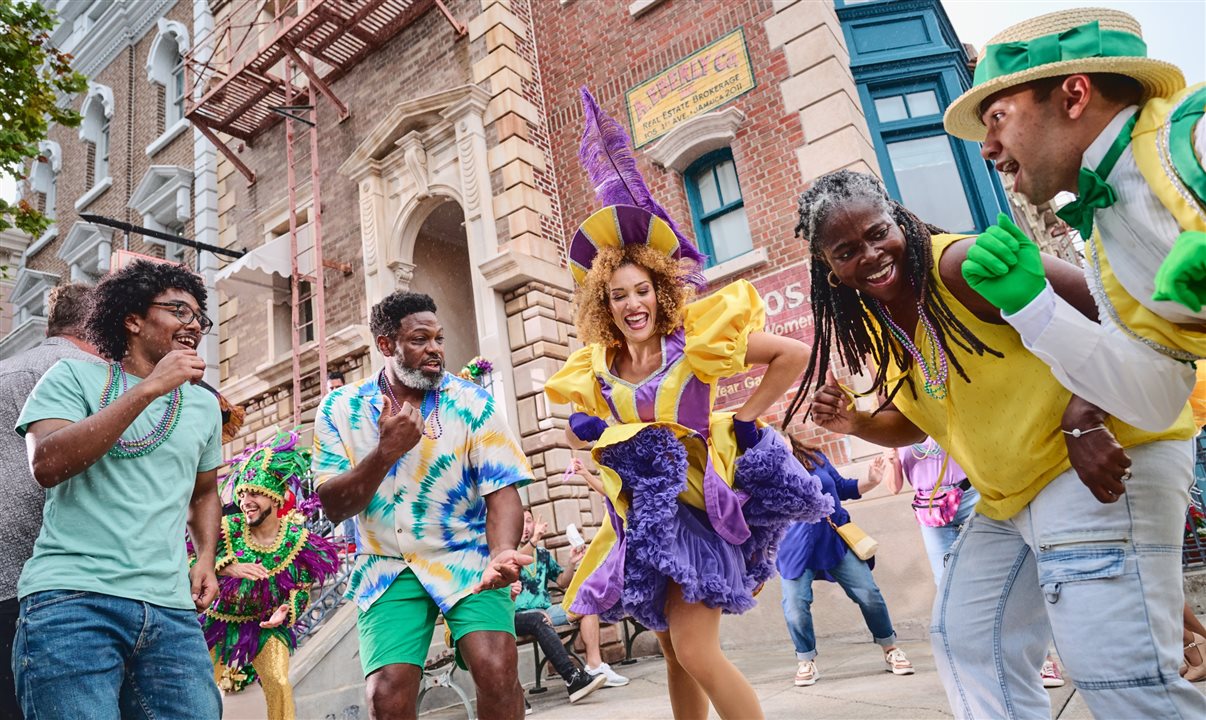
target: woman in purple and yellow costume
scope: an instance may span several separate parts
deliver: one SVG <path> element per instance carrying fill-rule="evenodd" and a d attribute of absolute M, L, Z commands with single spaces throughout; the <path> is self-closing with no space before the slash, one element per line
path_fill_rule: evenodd
<path fill-rule="evenodd" d="M 258 679 L 265 693 L 268 720 L 291 720 L 295 717 L 291 686 L 288 679 L 289 656 L 296 647 L 295 626 L 309 603 L 311 588 L 320 586 L 338 568 L 338 551 L 328 540 L 307 530 L 303 514 L 317 510 L 317 496 L 304 497 L 311 466 L 309 451 L 297 448 L 298 433 L 284 430 L 262 445 L 254 446 L 232 460 L 233 469 L 224 479 L 238 500 L 241 513 L 223 517 L 216 562 L 220 593 L 213 604 L 200 618 L 206 640 L 214 656 L 216 682 L 223 691 L 237 691 Z M 281 514 L 287 489 L 293 489 L 299 507 Z"/>
<path fill-rule="evenodd" d="M 753 286 L 741 280 L 691 303 L 702 256 L 652 199 L 634 164 L 625 130 L 600 110 L 588 92 L 582 90 L 587 125 L 580 157 L 605 208 L 590 216 L 575 233 L 569 249 L 570 267 L 576 284 L 577 328 L 585 347 L 575 352 L 544 388 L 552 402 L 574 405 L 566 437 L 576 449 L 592 444 L 611 520 L 599 530 L 567 591 L 563 605 L 578 615 L 598 614 L 607 623 L 629 615 L 656 632 L 666 659 L 671 703 L 676 718 L 706 718 L 710 701 L 722 719 L 762 717 L 755 690 L 721 652 L 718 635 L 721 612 L 740 613 L 753 608 L 756 589 L 774 573 L 774 550 L 787 525 L 796 520 L 817 521 L 833 509 L 816 480 L 795 459 L 779 434 L 757 426 L 757 418 L 788 390 L 810 357 L 805 344 L 763 332 L 766 311 Z M 761 384 L 736 414 L 712 412 L 719 380 L 748 370 L 753 366 L 767 366 Z"/>

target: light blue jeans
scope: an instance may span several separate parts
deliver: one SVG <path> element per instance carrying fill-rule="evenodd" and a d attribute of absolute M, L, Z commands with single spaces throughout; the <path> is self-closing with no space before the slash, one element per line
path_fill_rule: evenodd
<path fill-rule="evenodd" d="M 218 720 L 222 713 L 221 697 L 213 678 L 213 667 L 195 611 L 168 608 L 119 597 L 89 592 L 57 590 L 34 593 L 22 599 L 12 661 L 18 697 L 26 720 L 208 720 Z"/>
<path fill-rule="evenodd" d="M 946 557 L 961 531 L 972 515 L 980 496 L 974 486 L 963 493 L 957 513 L 949 524 L 939 527 L 919 525 L 923 541 L 931 567 L 935 583 L 939 584 L 944 570 Z"/>
<path fill-rule="evenodd" d="M 1185 508 L 1192 476 L 1193 451 L 1189 441 L 1164 441 L 1128 449 L 1133 475 L 1121 500 L 1109 505 L 1098 502 L 1071 469 L 1055 478 L 1027 507 L 1006 522 L 975 514 L 951 551 L 935 603 L 931 634 L 935 660 L 955 715 L 961 718 L 1051 718 L 1049 697 L 1042 687 L 1039 671 L 1052 632 L 1061 661 L 1095 718 L 1206 718 L 1206 698 L 1179 675 L 1183 604 L 1181 550 Z"/>
<path fill-rule="evenodd" d="M 896 637 L 884 598 L 873 578 L 871 570 L 867 563 L 857 558 L 853 552 L 847 552 L 839 565 L 827 571 L 834 577 L 850 599 L 858 605 L 875 642 L 885 648 L 895 644 Z M 815 578 L 815 570 L 805 570 L 801 577 L 793 580 L 782 579 L 782 605 L 787 626 L 799 661 L 813 660 L 817 655 L 815 634 L 811 612 L 813 597 L 812 585 Z"/>

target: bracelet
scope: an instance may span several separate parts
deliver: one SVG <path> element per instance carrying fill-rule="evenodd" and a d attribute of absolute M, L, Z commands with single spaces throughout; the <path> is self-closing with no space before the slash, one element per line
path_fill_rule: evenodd
<path fill-rule="evenodd" d="M 1108 429 L 1103 425 L 1098 425 L 1084 430 L 1077 428 L 1070 430 L 1063 430 L 1061 427 L 1061 432 L 1074 438 L 1078 438 L 1090 432 Z"/>

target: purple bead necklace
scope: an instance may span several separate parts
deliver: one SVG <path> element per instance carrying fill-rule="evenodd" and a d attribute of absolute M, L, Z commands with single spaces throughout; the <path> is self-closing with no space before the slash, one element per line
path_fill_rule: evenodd
<path fill-rule="evenodd" d="M 435 403 L 431 411 L 431 423 L 434 427 L 434 432 L 429 432 L 427 422 L 424 423 L 422 431 L 423 436 L 433 440 L 439 439 L 442 435 L 443 429 L 440 417 L 440 403 L 441 391 L 438 386 L 434 391 L 425 392 L 420 410 L 421 416 L 427 417 L 429 398 Z M 397 415 L 400 411 L 402 406 L 396 397 L 388 380 L 384 369 L 379 372 L 378 382 L 381 389 L 391 400 L 393 407 L 391 415 Z"/>
<path fill-rule="evenodd" d="M 890 315 L 877 300 L 873 300 L 880 313 L 887 321 L 890 331 L 910 355 L 921 370 L 925 393 L 935 400 L 944 400 L 947 394 L 948 364 L 946 351 L 939 342 L 937 334 L 924 308 L 923 303 L 919 300 L 917 306 L 919 316 L 930 342 L 930 357 L 928 363 L 919 349 L 904 330 L 897 325 Z"/>

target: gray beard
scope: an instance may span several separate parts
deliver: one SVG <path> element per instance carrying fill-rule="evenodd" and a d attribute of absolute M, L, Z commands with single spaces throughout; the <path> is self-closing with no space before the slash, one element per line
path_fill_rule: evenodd
<path fill-rule="evenodd" d="M 406 368 L 395 362 L 394 371 L 399 382 L 409 388 L 426 392 L 436 390 L 440 385 L 443 373 L 442 371 L 434 376 L 429 375 L 421 370 L 413 368 Z"/>

